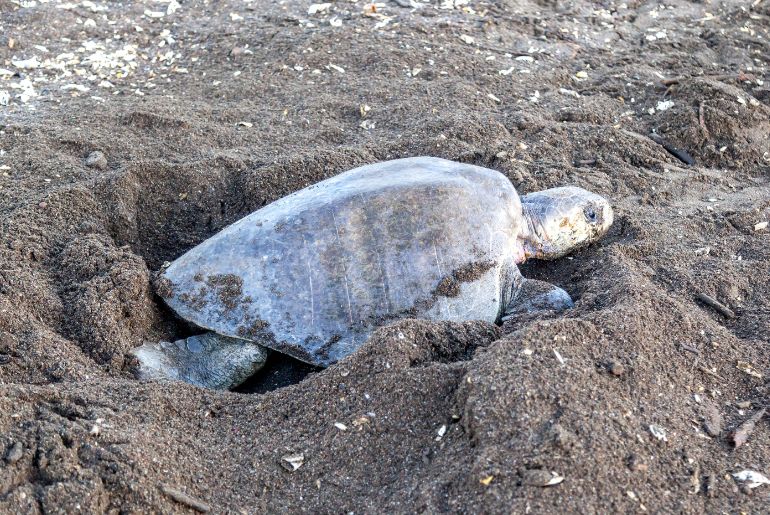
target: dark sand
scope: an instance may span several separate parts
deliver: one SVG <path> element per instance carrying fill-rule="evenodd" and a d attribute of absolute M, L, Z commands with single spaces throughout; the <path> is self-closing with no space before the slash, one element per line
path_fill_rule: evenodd
<path fill-rule="evenodd" d="M 731 475 L 747 469 L 770 475 L 770 426 L 762 418 L 744 445 L 735 450 L 728 434 L 767 403 L 770 356 L 770 230 L 757 224 L 770 219 L 770 1 L 648 2 L 515 1 L 409 6 L 408 0 L 379 4 L 339 1 L 312 16 L 303 2 L 186 2 L 175 11 L 168 3 L 18 3 L 0 0 L 0 70 L 0 89 L 11 96 L 0 114 L 0 513 L 186 512 L 197 501 L 217 513 L 534 512 L 766 512 L 770 485 L 750 490 Z M 475 322 L 459 325 L 406 321 L 381 330 L 358 352 L 321 373 L 278 358 L 240 393 L 207 392 L 184 384 L 138 383 L 127 352 L 144 341 L 188 334 L 151 289 L 151 273 L 226 225 L 273 200 L 356 165 L 414 155 L 433 155 L 500 169 L 524 193 L 558 185 L 580 185 L 613 199 L 617 221 L 606 239 L 559 262 L 527 264 L 524 275 L 561 284 L 576 300 L 576 308 L 557 318 L 520 317 L 500 328 Z M 652 130 L 697 161 L 689 166 L 647 136 Z M 731 319 L 695 298 L 703 292 L 735 312 Z M 290 473 L 281 457 L 302 454 L 301 467 Z M 107 161 L 85 165 L 92 151 L 103 151 Z M 35 55 L 42 67 L 26 69 L 23 61 Z M 545 488 L 553 471 L 564 481 Z"/>

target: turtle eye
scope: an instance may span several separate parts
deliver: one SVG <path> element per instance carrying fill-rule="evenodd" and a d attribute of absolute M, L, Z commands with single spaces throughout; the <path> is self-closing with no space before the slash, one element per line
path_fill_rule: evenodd
<path fill-rule="evenodd" d="M 584 215 L 587 221 L 592 224 L 597 222 L 597 215 L 593 207 L 589 206 L 588 206 L 584 208 Z"/>

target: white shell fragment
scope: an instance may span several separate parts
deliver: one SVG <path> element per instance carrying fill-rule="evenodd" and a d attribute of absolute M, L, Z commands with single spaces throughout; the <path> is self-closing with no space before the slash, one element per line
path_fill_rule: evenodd
<path fill-rule="evenodd" d="M 307 11 L 308 15 L 313 15 L 327 10 L 331 7 L 332 3 L 317 3 L 310 5 Z"/>
<path fill-rule="evenodd" d="M 300 468 L 303 464 L 305 458 L 303 454 L 299 453 L 297 454 L 293 454 L 282 456 L 281 460 L 281 465 L 287 470 L 291 472 L 295 471 Z"/>
<path fill-rule="evenodd" d="M 547 482 L 545 486 L 553 486 L 561 483 L 564 481 L 564 477 L 559 475 L 555 472 L 552 472 L 552 478 Z"/>
<path fill-rule="evenodd" d="M 745 483 L 746 488 L 753 489 L 766 484 L 770 484 L 770 480 L 764 475 L 756 471 L 748 470 L 744 470 L 740 472 L 732 474 L 736 480 Z"/>
<path fill-rule="evenodd" d="M 19 69 L 34 69 L 39 68 L 41 64 L 37 57 L 33 56 L 34 57 L 24 60 L 12 60 L 12 65 Z"/>
<path fill-rule="evenodd" d="M 650 432 L 654 437 L 660 441 L 668 442 L 665 428 L 654 424 L 649 426 Z"/>

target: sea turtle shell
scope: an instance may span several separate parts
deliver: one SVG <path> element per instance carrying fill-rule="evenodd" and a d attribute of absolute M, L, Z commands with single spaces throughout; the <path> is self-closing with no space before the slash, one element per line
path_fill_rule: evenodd
<path fill-rule="evenodd" d="M 184 319 L 220 334 L 250 340 L 312 364 L 326 366 L 358 349 L 376 327 L 401 318 L 425 318 L 437 320 L 498 320 L 515 290 L 520 277 L 515 263 L 522 252 L 518 236 L 523 223 L 521 205 L 517 192 L 507 178 L 497 171 L 441 159 L 421 157 L 388 161 L 356 168 L 291 194 L 264 207 L 229 226 L 179 257 L 159 274 L 158 291 L 172 309 Z"/>

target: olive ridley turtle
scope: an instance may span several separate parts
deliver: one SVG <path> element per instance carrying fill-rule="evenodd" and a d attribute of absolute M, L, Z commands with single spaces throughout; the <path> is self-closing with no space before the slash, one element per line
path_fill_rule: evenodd
<path fill-rule="evenodd" d="M 576 187 L 560 187 L 520 196 L 502 172 L 428 156 L 388 161 L 359 167 L 303 189 L 249 214 L 164 266 L 157 281 L 157 292 L 180 317 L 209 332 L 172 342 L 147 343 L 133 351 L 139 360 L 139 377 L 181 379 L 200 386 L 225 389 L 238 385 L 264 365 L 268 348 L 318 366 L 328 366 L 355 351 L 376 328 L 403 317 L 453 321 L 482 320 L 498 323 L 511 310 L 563 309 L 573 306 L 568 293 L 557 287 L 523 278 L 517 266 L 528 258 L 555 259 L 602 237 L 613 222 L 613 212 L 606 198 Z"/>

